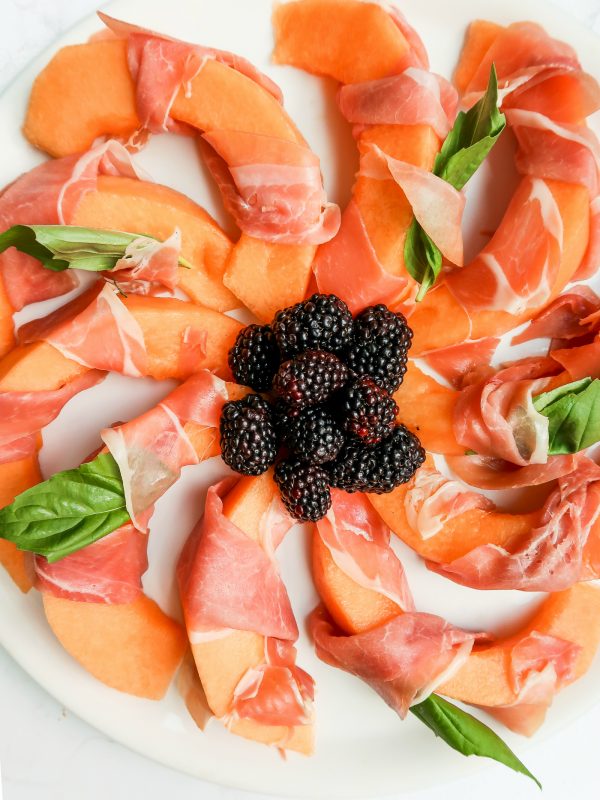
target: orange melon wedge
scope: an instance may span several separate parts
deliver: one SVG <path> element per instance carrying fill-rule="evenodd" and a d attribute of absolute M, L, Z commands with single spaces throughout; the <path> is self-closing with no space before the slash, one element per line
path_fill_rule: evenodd
<path fill-rule="evenodd" d="M 0 464 L 0 508 L 9 505 L 17 495 L 38 483 L 41 479 L 37 454 L 16 461 Z M 0 538 L 0 563 L 7 571 L 18 587 L 25 593 L 33 587 L 33 572 L 30 554 L 20 550 L 11 542 Z"/>
<path fill-rule="evenodd" d="M 235 688 L 247 670 L 260 664 L 264 659 L 264 637 L 254 632 L 236 630 L 225 637 L 205 642 L 192 644 L 192 651 L 208 704 L 215 715 L 220 718 L 228 712 Z M 243 477 L 224 498 L 224 514 L 252 539 L 258 540 L 260 520 L 269 507 L 277 490 L 273 481 L 272 472 L 256 477 Z M 241 736 L 267 744 L 278 744 L 285 740 L 285 748 L 309 755 L 314 750 L 314 731 L 312 725 L 297 726 L 291 730 L 285 727 L 262 725 L 250 719 L 240 719 L 232 722 L 229 727 L 231 731 Z"/>
<path fill-rule="evenodd" d="M 453 76 L 453 81 L 460 94 L 464 93 L 479 67 L 483 58 L 503 28 L 498 24 L 484 20 L 474 20 L 468 27 L 458 63 Z"/>

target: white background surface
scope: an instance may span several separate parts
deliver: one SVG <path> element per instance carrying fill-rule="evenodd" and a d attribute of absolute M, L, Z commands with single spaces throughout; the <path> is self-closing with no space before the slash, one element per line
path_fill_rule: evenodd
<path fill-rule="evenodd" d="M 0 650 L 0 754 L 3 800 L 95 800 L 128 797 L 156 800 L 165 796 L 183 800 L 194 797 L 204 800 L 242 800 L 250 795 L 216 787 L 174 772 L 144 759 L 110 740 L 67 712 L 28 677 L 4 651 Z M 98 0 L 0 0 L 0 90 L 9 83 L 23 65 L 73 23 L 96 8 Z M 584 799 L 600 795 L 597 764 L 600 711 L 598 707 L 551 740 L 528 749 L 525 762 L 545 783 L 544 800 L 556 800 L 579 793 Z M 441 789 L 402 796 L 422 800 L 470 798 L 480 795 L 489 800 L 511 797 L 526 800 L 540 795 L 522 779 L 488 762 L 478 775 Z M 600 0 L 555 0 L 600 33 Z M 480 15 L 485 16 L 485 0 L 480 1 Z"/>

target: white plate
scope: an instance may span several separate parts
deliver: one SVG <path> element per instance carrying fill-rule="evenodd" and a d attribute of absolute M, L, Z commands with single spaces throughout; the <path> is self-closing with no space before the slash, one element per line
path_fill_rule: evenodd
<path fill-rule="evenodd" d="M 276 752 L 229 734 L 216 722 L 203 734 L 195 728 L 174 688 L 162 702 L 143 701 L 114 691 L 94 680 L 63 651 L 46 624 L 37 593 L 21 596 L 3 571 L 0 575 L 0 640 L 13 657 L 44 687 L 64 705 L 109 736 L 158 761 L 216 783 L 283 796 L 324 797 L 360 797 L 422 788 L 447 781 L 490 763 L 463 758 L 446 747 L 412 718 L 403 724 L 366 685 L 318 661 L 303 631 L 298 661 L 317 679 L 317 754 L 309 760 L 291 753 L 285 763 Z M 287 108 L 320 158 L 330 199 L 347 202 L 356 162 L 354 143 L 334 103 L 335 84 L 271 64 L 270 0 L 171 0 L 167 3 L 149 3 L 145 0 L 118 0 L 109 8 L 112 14 L 185 39 L 231 50 L 247 57 L 275 79 L 284 91 Z M 479 15 L 505 23 L 529 17 L 543 23 L 551 33 L 575 45 L 585 68 L 600 75 L 600 50 L 597 37 L 542 0 L 487 0 L 485 7 L 475 0 L 404 0 L 402 9 L 424 38 L 435 70 L 449 77 L 459 52 L 466 24 Z M 112 376 L 100 386 L 76 397 L 46 432 L 42 461 L 46 474 L 75 465 L 98 444 L 98 430 L 106 424 L 136 415 L 163 395 L 171 385 Z M 208 464 L 187 468 L 183 478 L 157 506 L 150 541 L 150 570 L 144 580 L 146 590 L 169 612 L 177 611 L 172 569 L 180 547 L 200 511 L 205 488 L 227 469 L 216 459 Z M 453 584 L 425 570 L 413 553 L 398 543 L 419 609 L 441 613 L 456 624 L 500 631 L 521 621 L 539 602 L 539 596 L 508 592 L 476 592 Z M 19 133 L 34 76 L 61 45 L 81 42 L 100 25 L 90 18 L 73 29 L 25 70 L 0 99 L 0 186 L 43 159 Z M 155 137 L 138 159 L 157 180 L 187 193 L 228 226 L 217 196 L 199 165 L 191 140 L 170 136 Z M 476 231 L 496 223 L 512 180 L 497 154 L 469 193 L 470 248 L 476 244 Z M 317 602 L 308 569 L 306 533 L 299 527 L 280 548 L 282 569 L 299 621 Z M 600 698 L 600 661 L 596 662 L 586 677 L 559 695 L 540 735 L 545 737 L 568 723 Z M 509 734 L 504 736 L 517 751 L 526 756 L 527 742 Z M 19 314 L 19 322 L 46 312 L 55 302 Z M 482 212 L 476 198 L 487 193 Z"/>

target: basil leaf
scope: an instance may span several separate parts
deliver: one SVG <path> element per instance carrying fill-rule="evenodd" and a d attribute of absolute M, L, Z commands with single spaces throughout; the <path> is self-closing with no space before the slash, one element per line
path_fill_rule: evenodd
<path fill-rule="evenodd" d="M 12 504 L 0 510 L 0 537 L 15 543 L 18 548 L 46 556 L 51 563 L 94 542 L 118 528 L 130 519 L 126 508 L 123 481 L 117 464 L 111 454 L 101 454 L 92 461 L 73 469 L 57 473 L 47 480 L 27 490 L 16 497 Z"/>
<path fill-rule="evenodd" d="M 534 398 L 533 404 L 537 411 L 549 419 L 549 455 L 572 454 L 584 449 L 600 441 L 600 379 L 585 378 L 540 395 Z"/>
<path fill-rule="evenodd" d="M 492 759 L 530 778 L 541 788 L 541 784 L 497 734 L 478 719 L 437 695 L 432 694 L 424 701 L 411 707 L 411 712 L 451 747 L 466 756 L 474 755 Z"/>
<path fill-rule="evenodd" d="M 442 267 L 442 255 L 439 249 L 418 222 L 415 218 L 408 231 L 404 251 L 404 255 L 406 268 L 410 275 L 421 285 L 416 300 L 420 301 L 437 279 Z"/>
<path fill-rule="evenodd" d="M 45 268 L 55 271 L 63 271 L 69 268 L 73 268 L 91 271 L 111 271 L 125 254 L 127 247 L 142 236 L 149 239 L 155 238 L 142 234 L 64 225 L 16 225 L 0 234 L 0 253 L 12 246 L 40 261 Z M 192 267 L 185 259 L 179 258 L 180 265 L 188 268 Z"/>
<path fill-rule="evenodd" d="M 434 162 L 433 173 L 449 183 L 458 190 L 462 189 L 484 160 L 506 126 L 505 116 L 498 110 L 498 90 L 495 66 L 492 64 L 487 90 L 480 100 L 468 111 L 459 113 Z M 415 300 L 420 301 L 435 283 L 441 271 L 442 265 L 442 253 L 416 220 L 413 220 L 406 237 L 404 249 L 404 258 L 407 271 L 421 286 Z"/>
<path fill-rule="evenodd" d="M 498 90 L 495 66 L 492 63 L 487 90 L 480 100 L 468 111 L 459 113 L 452 129 L 445 140 L 434 164 L 434 174 L 442 178 L 459 190 L 463 188 L 484 160 L 506 126 L 505 116 L 498 110 Z"/>

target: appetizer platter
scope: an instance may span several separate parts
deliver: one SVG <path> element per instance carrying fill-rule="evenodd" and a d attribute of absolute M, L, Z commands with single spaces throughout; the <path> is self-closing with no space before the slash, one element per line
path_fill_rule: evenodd
<path fill-rule="evenodd" d="M 491 2 L 459 2 L 432 12 L 433 3 L 332 0 L 173 2 L 167 10 L 125 0 L 81 24 L 22 74 L 3 96 L 0 237 L 0 643 L 60 702 L 114 738 L 157 760 L 215 782 L 285 796 L 366 796 L 423 787 L 495 762 L 541 784 L 527 767 L 527 738 L 545 736 L 588 708 L 600 696 L 600 187 L 600 146 L 594 130 L 600 103 L 598 39 L 543 3 Z"/>

